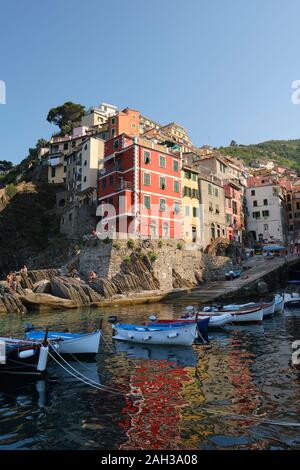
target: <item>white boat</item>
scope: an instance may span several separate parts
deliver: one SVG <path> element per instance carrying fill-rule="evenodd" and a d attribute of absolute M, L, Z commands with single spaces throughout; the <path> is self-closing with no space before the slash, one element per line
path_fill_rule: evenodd
<path fill-rule="evenodd" d="M 296 280 L 292 281 L 289 281 L 288 286 L 284 294 L 283 295 L 283 308 L 294 309 L 300 309 L 300 281 Z"/>
<path fill-rule="evenodd" d="M 181 318 L 186 318 L 189 320 L 196 320 L 196 313 L 200 320 L 209 317 L 210 319 L 209 323 L 208 324 L 208 329 L 214 329 L 214 328 L 223 326 L 233 321 L 230 314 L 226 312 L 227 313 L 219 313 L 214 311 L 210 312 L 210 311 L 204 313 L 202 312 L 197 312 L 195 308 L 193 306 L 189 306 L 185 308 L 186 312 L 188 312 L 188 316 L 187 317 L 183 317 Z"/>
<path fill-rule="evenodd" d="M 281 313 L 283 309 L 284 299 L 282 295 L 278 294 L 276 294 L 275 297 L 275 304 L 274 313 Z"/>
<path fill-rule="evenodd" d="M 48 331 L 48 341 L 58 344 L 58 352 L 61 354 L 97 354 L 99 350 L 100 343 L 101 337 L 101 329 L 91 333 L 76 333 L 62 332 Z M 40 341 L 44 337 L 45 333 L 42 331 L 31 330 L 27 331 L 25 335 L 27 340 Z"/>
<path fill-rule="evenodd" d="M 190 346 L 198 336 L 197 324 L 193 323 L 189 325 L 179 326 L 174 327 L 170 326 L 141 326 L 117 323 L 117 324 L 112 325 L 114 332 L 113 339 L 116 340 L 145 344 L 168 345 L 173 345 Z"/>
<path fill-rule="evenodd" d="M 203 314 L 203 312 L 198 313 L 198 319 L 203 319 L 209 317 L 210 319 L 208 326 L 208 329 L 214 329 L 214 328 L 223 326 L 231 322 L 232 322 L 232 318 L 230 314 L 231 313 L 223 313 L 212 312 L 208 314 L 207 313 Z M 193 319 L 193 318 L 194 317 L 190 318 Z"/>
<path fill-rule="evenodd" d="M 261 323 L 263 319 L 263 307 L 261 306 L 259 307 L 253 308 L 249 308 L 241 309 L 243 308 L 232 310 L 219 310 L 218 313 L 223 313 L 230 314 L 232 323 Z M 207 315 L 208 311 L 203 311 L 199 313 L 201 314 L 199 315 Z"/>
<path fill-rule="evenodd" d="M 241 310 L 259 308 L 263 308 L 263 318 L 269 317 L 270 316 L 274 314 L 276 304 L 276 300 L 274 298 L 273 302 L 267 303 L 265 302 L 261 304 L 253 302 L 248 303 L 244 304 L 234 304 L 226 305 L 222 307 L 222 310 L 227 311 L 237 311 Z"/>

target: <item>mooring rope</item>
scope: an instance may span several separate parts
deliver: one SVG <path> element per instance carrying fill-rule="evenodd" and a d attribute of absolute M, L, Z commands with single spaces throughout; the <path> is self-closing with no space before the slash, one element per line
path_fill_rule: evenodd
<path fill-rule="evenodd" d="M 125 394 L 123 393 L 118 390 L 110 388 L 95 382 L 82 374 L 77 370 L 70 365 L 65 359 L 56 352 L 55 352 L 71 369 L 75 371 L 77 375 L 76 375 L 72 372 L 69 370 L 62 364 L 49 352 L 50 357 L 63 369 L 70 375 L 77 379 L 77 380 L 82 382 L 92 387 L 93 388 L 104 391 L 108 391 L 112 393 L 123 395 Z"/>

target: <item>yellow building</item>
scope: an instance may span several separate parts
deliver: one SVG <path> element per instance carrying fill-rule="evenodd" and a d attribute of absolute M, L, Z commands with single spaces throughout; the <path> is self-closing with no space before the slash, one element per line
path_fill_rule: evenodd
<path fill-rule="evenodd" d="M 200 223 L 201 231 L 200 240 L 201 244 L 204 249 L 216 238 L 226 238 L 225 204 L 225 193 L 223 185 L 221 181 L 214 177 L 205 177 L 199 174 L 199 184 L 200 206 Z"/>
<path fill-rule="evenodd" d="M 198 175 L 198 172 L 186 166 L 182 169 L 183 205 L 183 238 L 186 242 L 191 243 L 196 243 L 200 241 L 200 224 L 199 211 L 200 207 L 199 200 Z"/>

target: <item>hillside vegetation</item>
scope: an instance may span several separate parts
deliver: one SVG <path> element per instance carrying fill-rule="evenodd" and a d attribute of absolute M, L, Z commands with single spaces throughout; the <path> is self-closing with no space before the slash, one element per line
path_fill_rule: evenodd
<path fill-rule="evenodd" d="M 261 162 L 269 160 L 272 160 L 281 166 L 298 171 L 300 175 L 300 139 L 294 140 L 274 140 L 252 145 L 232 145 L 228 147 L 219 147 L 220 152 L 224 154 L 242 158 L 245 164 L 249 165 L 251 161 L 257 161 Z"/>

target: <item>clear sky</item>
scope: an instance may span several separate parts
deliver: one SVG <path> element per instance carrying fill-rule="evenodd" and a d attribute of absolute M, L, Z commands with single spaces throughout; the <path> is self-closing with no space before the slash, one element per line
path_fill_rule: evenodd
<path fill-rule="evenodd" d="M 87 106 L 98 105 L 102 100 L 116 105 L 120 108 L 131 107 L 161 123 L 175 121 L 186 127 L 193 141 L 198 145 L 209 144 L 213 146 L 228 145 L 232 139 L 247 144 L 272 139 L 300 138 L 300 105 L 291 104 L 291 83 L 300 78 L 300 26 L 300 0 L 144 0 L 44 0 L 0 0 L 0 79 L 6 82 L 6 105 L 0 105 L 0 158 L 17 162 L 26 156 L 28 147 L 33 146 L 38 138 L 49 138 L 54 129 L 46 120 L 48 110 L 67 101 L 74 101 Z"/>

